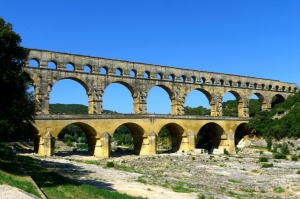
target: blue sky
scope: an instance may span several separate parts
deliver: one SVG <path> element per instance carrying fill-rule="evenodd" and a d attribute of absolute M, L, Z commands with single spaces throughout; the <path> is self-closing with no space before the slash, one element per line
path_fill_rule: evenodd
<path fill-rule="evenodd" d="M 13 28 L 22 38 L 22 45 L 26 47 L 87 55 L 111 58 L 192 69 L 267 78 L 299 84 L 300 50 L 300 1 L 260 1 L 256 0 L 246 1 L 202 1 L 198 0 L 190 1 L 172 1 L 162 0 L 158 1 L 136 0 L 127 1 L 121 0 L 98 1 L 94 0 L 87 1 L 79 0 L 74 1 L 68 0 L 61 1 L 57 0 L 49 1 L 28 0 L 24 1 L 10 0 L 0 0 L 0 17 L 13 24 Z M 70 103 L 87 104 L 87 94 L 80 85 L 72 81 L 64 80 L 54 85 L 50 98 L 50 103 Z M 133 108 L 131 95 L 125 88 L 119 85 L 110 85 L 105 92 L 103 99 L 104 108 L 130 114 Z M 170 113 L 170 100 L 165 92 L 155 87 L 150 92 L 147 99 L 149 112 L 164 113 Z M 208 102 L 201 93 L 196 91 L 188 95 L 186 105 L 193 107 L 201 105 L 208 107 Z M 234 99 L 228 95 L 225 99 Z"/>

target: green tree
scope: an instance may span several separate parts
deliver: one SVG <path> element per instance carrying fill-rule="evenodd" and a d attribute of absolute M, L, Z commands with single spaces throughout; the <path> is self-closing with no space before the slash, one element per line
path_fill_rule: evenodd
<path fill-rule="evenodd" d="M 23 122 L 33 122 L 33 116 L 35 111 L 34 104 L 33 95 L 27 92 L 28 89 L 32 81 L 29 75 L 21 69 L 25 65 L 24 60 L 26 60 L 28 55 L 28 50 L 20 46 L 21 40 L 20 36 L 12 30 L 12 25 L 5 22 L 0 16 L 0 90 L 1 94 L 0 101 L 0 140 L 10 140 L 19 137 L 23 129 Z"/>

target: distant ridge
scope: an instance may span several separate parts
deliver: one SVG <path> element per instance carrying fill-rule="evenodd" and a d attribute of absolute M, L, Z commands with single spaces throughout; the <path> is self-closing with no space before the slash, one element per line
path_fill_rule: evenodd
<path fill-rule="evenodd" d="M 76 114 L 88 114 L 88 107 L 84 105 L 80 104 L 62 104 L 59 103 L 55 104 L 49 104 L 50 114 L 71 114 L 69 115 Z M 107 110 L 103 110 L 103 114 L 119 114 L 118 112 Z"/>

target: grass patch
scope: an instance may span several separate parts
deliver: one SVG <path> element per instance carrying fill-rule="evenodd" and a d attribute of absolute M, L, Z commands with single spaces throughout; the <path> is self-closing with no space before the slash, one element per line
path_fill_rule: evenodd
<path fill-rule="evenodd" d="M 300 170 L 299 169 L 296 173 L 296 174 L 300 174 Z"/>
<path fill-rule="evenodd" d="M 276 159 L 286 159 L 286 155 L 281 153 L 275 153 L 274 155 L 273 153 L 273 158 Z"/>
<path fill-rule="evenodd" d="M 33 179 L 36 183 L 43 191 L 48 198 L 56 198 L 73 199 L 76 195 L 76 199 L 97 198 L 113 199 L 116 198 L 124 199 L 143 198 L 141 197 L 133 197 L 126 194 L 121 194 L 117 192 L 113 192 L 105 189 L 99 189 L 95 187 L 88 185 L 82 184 L 73 180 L 63 176 L 55 172 L 47 170 L 39 164 L 37 160 L 29 157 L 19 157 L 22 163 Z M 110 188 L 111 184 L 106 183 L 107 188 Z M 106 184 L 103 181 L 102 184 Z"/>
<path fill-rule="evenodd" d="M 241 183 L 241 181 L 239 180 L 232 179 L 228 179 L 229 182 L 236 183 Z"/>
<path fill-rule="evenodd" d="M 190 190 L 196 187 L 188 183 L 184 182 L 180 182 L 182 181 L 178 182 L 177 183 L 176 185 L 172 187 L 172 190 L 176 192 L 186 193 L 193 192 L 193 190 Z"/>
<path fill-rule="evenodd" d="M 285 191 L 282 187 L 278 186 L 279 187 L 275 187 L 274 190 L 275 192 L 280 193 L 285 192 Z"/>
<path fill-rule="evenodd" d="M 252 193 L 256 191 L 252 189 L 242 189 L 244 188 L 240 189 L 245 192 Z"/>
<path fill-rule="evenodd" d="M 120 170 L 130 172 L 138 173 L 142 174 L 143 172 L 139 170 L 137 170 L 131 167 L 129 167 L 122 165 L 116 165 L 113 167 L 117 170 Z"/>
<path fill-rule="evenodd" d="M 268 162 L 268 158 L 266 157 L 260 157 L 259 160 L 259 162 Z"/>
<path fill-rule="evenodd" d="M 291 157 L 291 160 L 294 161 L 298 161 L 299 157 L 297 155 L 293 154 Z"/>
<path fill-rule="evenodd" d="M 271 163 L 272 164 L 264 163 L 261 168 L 268 168 L 273 167 L 273 164 Z"/>
<path fill-rule="evenodd" d="M 4 184 L 16 187 L 29 193 L 36 196 L 41 197 L 36 188 L 23 174 L 21 168 L 21 166 L 17 164 L 15 157 L 16 159 L 16 157 L 12 155 L 12 151 L 7 145 L 3 143 L 0 147 L 0 184 Z"/>

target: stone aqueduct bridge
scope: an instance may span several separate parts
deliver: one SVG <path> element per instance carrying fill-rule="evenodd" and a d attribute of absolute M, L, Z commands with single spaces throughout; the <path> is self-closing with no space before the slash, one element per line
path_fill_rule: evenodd
<path fill-rule="evenodd" d="M 199 130 L 204 127 L 210 134 L 213 148 L 224 149 L 234 152 L 235 147 L 234 140 L 235 133 L 245 132 L 244 125 L 249 120 L 249 98 L 254 93 L 261 101 L 263 111 L 271 108 L 272 97 L 276 96 L 282 101 L 298 90 L 298 85 L 290 83 L 285 83 L 274 80 L 193 70 L 164 66 L 110 59 L 31 49 L 24 70 L 31 75 L 35 91 L 36 107 L 36 123 L 27 126 L 35 134 L 35 149 L 39 155 L 51 155 L 54 151 L 55 139 L 63 128 L 70 124 L 75 124 L 84 130 L 87 135 L 90 152 L 97 157 L 110 157 L 110 140 L 116 128 L 121 125 L 125 125 L 132 133 L 134 144 L 134 151 L 139 155 L 156 154 L 156 142 L 157 134 L 163 126 L 167 127 L 171 134 L 173 151 L 180 149 L 187 150 L 195 148 L 195 138 Z M 71 79 L 76 81 L 84 87 L 88 96 L 88 115 L 49 115 L 49 98 L 53 85 L 58 81 L 63 79 Z M 112 83 L 119 83 L 127 87 L 132 95 L 134 107 L 133 114 L 127 115 L 102 115 L 102 97 L 107 86 Z M 171 115 L 147 115 L 147 94 L 153 86 L 158 86 L 164 89 L 169 94 L 171 105 Z M 196 116 L 184 116 L 184 105 L 186 96 L 193 90 L 198 90 L 206 95 L 211 108 L 211 116 L 204 117 Z M 222 117 L 222 99 L 226 92 L 232 93 L 238 102 L 238 117 L 234 118 Z M 36 60 L 39 67 L 29 67 L 30 60 Z M 56 69 L 47 68 L 49 62 L 55 63 Z M 74 66 L 72 71 L 66 69 L 67 64 Z M 90 73 L 84 72 L 84 67 L 89 67 Z M 99 74 L 104 69 L 106 74 Z"/>

